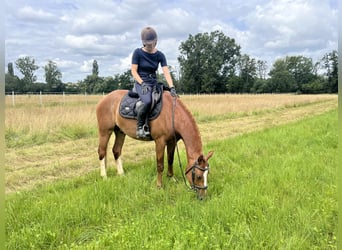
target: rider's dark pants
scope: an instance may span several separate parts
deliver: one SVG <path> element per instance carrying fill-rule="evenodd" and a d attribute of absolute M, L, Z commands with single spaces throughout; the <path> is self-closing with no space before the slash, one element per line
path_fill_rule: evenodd
<path fill-rule="evenodd" d="M 157 83 L 156 79 L 151 78 L 143 82 L 148 86 L 148 90 L 147 93 L 142 94 L 142 87 L 140 83 L 135 82 L 135 89 L 138 94 L 140 99 L 144 104 L 143 106 L 139 108 L 138 113 L 138 127 L 142 127 L 145 123 L 147 124 L 146 118 L 150 110 L 152 102 L 152 91 L 154 86 L 158 84 Z"/>

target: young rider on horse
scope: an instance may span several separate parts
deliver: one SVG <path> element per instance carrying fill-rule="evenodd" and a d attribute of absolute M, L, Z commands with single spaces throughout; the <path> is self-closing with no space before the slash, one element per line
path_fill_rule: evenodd
<path fill-rule="evenodd" d="M 143 48 L 137 48 L 134 52 L 132 58 L 131 73 L 135 80 L 135 89 L 143 103 L 137 112 L 137 119 L 138 119 L 136 135 L 137 138 L 146 138 L 150 136 L 150 130 L 144 126 L 146 118 L 150 110 L 152 99 L 152 92 L 153 86 L 157 85 L 156 72 L 160 63 L 166 80 L 171 90 L 171 96 L 177 96 L 176 92 L 167 64 L 165 55 L 160 51 L 156 49 L 157 39 L 157 33 L 152 27 L 144 27 L 141 32 L 141 39 L 143 44 Z"/>

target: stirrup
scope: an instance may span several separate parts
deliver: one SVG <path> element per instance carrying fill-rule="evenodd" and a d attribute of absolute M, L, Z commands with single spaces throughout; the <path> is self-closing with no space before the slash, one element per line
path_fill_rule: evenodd
<path fill-rule="evenodd" d="M 146 138 L 149 136 L 147 136 L 143 127 L 138 127 L 136 131 L 136 138 Z"/>
<path fill-rule="evenodd" d="M 151 134 L 150 135 L 150 130 L 148 125 L 144 124 L 142 129 L 143 129 L 145 136 L 149 137 Z"/>

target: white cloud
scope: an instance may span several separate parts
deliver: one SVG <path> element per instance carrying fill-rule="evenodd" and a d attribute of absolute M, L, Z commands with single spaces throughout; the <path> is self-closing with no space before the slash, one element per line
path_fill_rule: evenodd
<path fill-rule="evenodd" d="M 81 72 L 86 73 L 90 73 L 92 72 L 92 68 L 94 60 L 92 59 L 84 61 L 83 60 L 83 65 L 81 65 L 79 69 L 80 69 Z"/>
<path fill-rule="evenodd" d="M 81 17 L 75 18 L 72 21 L 72 25 L 71 27 L 73 32 L 77 34 L 111 34 L 115 31 L 114 27 L 122 26 L 124 21 L 120 20 L 116 20 L 114 16 L 110 14 L 96 13 L 90 13 L 86 15 Z"/>
<path fill-rule="evenodd" d="M 110 74 L 111 75 L 113 75 L 125 72 L 130 69 L 131 65 L 132 52 L 127 57 L 121 58 L 120 58 L 118 63 L 113 64 L 109 66 L 107 70 Z"/>
<path fill-rule="evenodd" d="M 81 49 L 85 49 L 89 48 L 96 47 L 99 40 L 95 35 L 85 35 L 81 36 L 67 35 L 65 38 L 65 43 L 66 45 L 71 47 L 72 48 Z"/>
<path fill-rule="evenodd" d="M 36 21 L 38 22 L 43 21 L 45 22 L 54 21 L 56 20 L 56 16 L 48 12 L 41 10 L 43 9 L 37 9 L 39 10 L 34 9 L 30 6 L 24 6 L 24 7 L 19 9 L 17 13 L 17 17 L 24 20 L 31 21 Z"/>
<path fill-rule="evenodd" d="M 71 68 L 77 67 L 80 64 L 76 62 L 71 60 L 66 60 L 58 58 L 54 58 L 54 59 L 51 60 L 56 63 L 58 68 L 63 70 L 67 70 Z"/>
<path fill-rule="evenodd" d="M 299 0 L 295 1 L 287 0 L 279 0 L 277 1 L 272 1 L 264 5 L 258 5 L 253 12 L 251 12 L 247 18 L 248 25 L 251 33 L 250 42 L 250 47 L 255 49 L 259 48 L 280 51 L 284 53 L 289 52 L 299 52 L 308 48 L 316 49 L 322 47 L 327 40 L 333 39 L 337 39 L 337 33 L 332 31 L 337 27 L 337 17 L 327 13 L 331 12 L 327 3 L 323 1 L 309 1 Z M 255 41 L 253 44 L 251 40 Z"/>
<path fill-rule="evenodd" d="M 189 34 L 197 31 L 198 26 L 200 22 L 193 14 L 188 11 L 184 10 L 180 8 L 175 8 L 171 9 L 163 10 L 165 9 L 160 9 L 154 12 L 151 19 L 154 24 L 154 26 L 160 35 L 161 38 L 179 38 Z M 164 22 L 160 22 L 160 20 L 165 20 Z"/>
<path fill-rule="evenodd" d="M 210 32 L 216 30 L 220 30 L 226 35 L 234 39 L 241 47 L 241 52 L 255 58 L 268 61 L 269 66 L 277 58 L 289 55 L 303 54 L 316 60 L 337 47 L 337 33 L 337 0 L 322 1 L 318 0 L 213 0 L 209 1 L 191 0 L 179 1 L 130 0 L 96 1 L 91 0 L 59 1 L 45 1 L 20 0 L 16 1 L 6 1 L 6 63 L 16 61 L 21 53 L 34 57 L 39 64 L 48 60 L 53 60 L 61 70 L 64 82 L 82 80 L 91 72 L 93 59 L 98 60 L 100 75 L 105 76 L 121 73 L 130 68 L 131 54 L 135 48 L 141 46 L 140 31 L 145 25 L 151 25 L 156 29 L 159 37 L 158 48 L 166 55 L 169 65 L 177 66 L 178 48 L 180 44 L 188 38 L 189 34 L 194 35 L 200 32 Z"/>

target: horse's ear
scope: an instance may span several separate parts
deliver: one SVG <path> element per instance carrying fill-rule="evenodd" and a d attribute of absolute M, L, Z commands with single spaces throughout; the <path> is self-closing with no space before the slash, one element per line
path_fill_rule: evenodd
<path fill-rule="evenodd" d="M 206 161 L 208 161 L 212 156 L 214 152 L 215 151 L 209 151 L 208 155 L 206 157 Z"/>
<path fill-rule="evenodd" d="M 197 162 L 200 164 L 204 163 L 205 161 L 204 155 L 202 154 L 201 154 L 198 159 Z"/>

